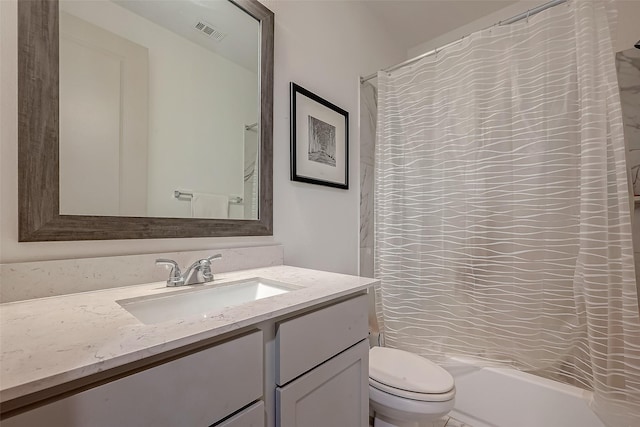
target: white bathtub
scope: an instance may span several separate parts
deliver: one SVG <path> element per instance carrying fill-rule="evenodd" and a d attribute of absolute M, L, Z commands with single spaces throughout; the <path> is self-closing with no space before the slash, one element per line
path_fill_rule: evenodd
<path fill-rule="evenodd" d="M 444 367 L 453 375 L 456 386 L 456 401 L 451 416 L 474 427 L 604 427 L 604 425 L 588 406 L 593 393 L 578 388 L 507 368 L 492 368 L 482 367 L 472 360 L 452 357 Z"/>

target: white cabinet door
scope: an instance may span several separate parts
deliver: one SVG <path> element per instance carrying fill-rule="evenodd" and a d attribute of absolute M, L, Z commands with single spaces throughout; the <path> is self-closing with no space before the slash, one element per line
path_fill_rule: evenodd
<path fill-rule="evenodd" d="M 261 398 L 263 393 L 263 343 L 262 332 L 258 331 L 211 347 L 79 393 L 2 421 L 2 427 L 28 427 L 41 426 L 64 427 L 143 427 L 210 426 L 247 405 Z"/>
<path fill-rule="evenodd" d="M 276 389 L 276 425 L 282 427 L 364 427 L 368 426 L 368 356 L 369 348 L 367 340 L 363 340 L 357 344 L 286 385 Z"/>
<path fill-rule="evenodd" d="M 264 401 L 259 401 L 235 415 L 215 425 L 214 427 L 264 427 L 265 417 Z"/>

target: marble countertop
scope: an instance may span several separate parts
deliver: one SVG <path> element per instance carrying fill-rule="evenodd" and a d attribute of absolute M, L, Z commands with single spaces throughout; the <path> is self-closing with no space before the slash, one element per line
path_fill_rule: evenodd
<path fill-rule="evenodd" d="M 211 284 L 171 288 L 160 282 L 0 304 L 0 403 L 125 364 L 249 326 L 368 288 L 378 282 L 373 279 L 285 266 L 271 267 L 216 274 L 215 281 Z M 282 282 L 300 288 L 287 293 L 236 306 L 201 314 L 197 316 L 150 325 L 144 324 L 119 305 L 118 300 L 183 291 L 187 288 L 206 288 L 234 281 L 258 277 Z"/>

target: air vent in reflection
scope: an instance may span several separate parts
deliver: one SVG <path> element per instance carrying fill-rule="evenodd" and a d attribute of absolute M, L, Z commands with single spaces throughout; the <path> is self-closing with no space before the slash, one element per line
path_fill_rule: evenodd
<path fill-rule="evenodd" d="M 202 34 L 219 42 L 227 35 L 225 34 L 215 28 L 210 24 L 204 21 L 200 20 L 201 21 L 197 21 L 194 27 L 197 30 Z"/>

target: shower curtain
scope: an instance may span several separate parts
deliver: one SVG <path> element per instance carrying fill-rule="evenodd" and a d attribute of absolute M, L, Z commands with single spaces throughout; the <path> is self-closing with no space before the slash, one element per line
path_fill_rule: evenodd
<path fill-rule="evenodd" d="M 481 31 L 440 52 L 392 73 L 379 72 L 378 133 L 375 160 L 375 274 L 382 281 L 378 292 L 378 319 L 384 330 L 387 345 L 412 351 L 442 363 L 449 355 L 468 355 L 493 363 L 501 363 L 595 391 L 594 409 L 608 426 L 637 426 L 640 419 L 640 324 L 634 274 L 629 205 L 621 115 L 611 35 L 612 2 L 574 0 L 517 23 Z"/>

